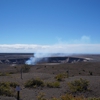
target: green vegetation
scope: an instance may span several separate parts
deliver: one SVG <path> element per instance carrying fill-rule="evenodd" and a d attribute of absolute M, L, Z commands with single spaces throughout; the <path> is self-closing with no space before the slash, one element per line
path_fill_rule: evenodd
<path fill-rule="evenodd" d="M 47 83 L 47 87 L 54 88 L 59 88 L 60 87 L 60 83 L 57 81 L 55 82 L 49 82 Z"/>
<path fill-rule="evenodd" d="M 71 92 L 84 92 L 88 90 L 88 88 L 89 82 L 87 80 L 79 78 L 81 79 L 77 80 L 76 80 L 68 83 L 69 89 L 70 87 Z"/>
<path fill-rule="evenodd" d="M 86 100 L 100 100 L 100 98 L 89 98 Z"/>
<path fill-rule="evenodd" d="M 19 85 L 19 84 L 15 82 L 8 82 L 10 86 L 10 87 L 17 88 L 15 87 Z"/>
<path fill-rule="evenodd" d="M 31 79 L 27 81 L 24 85 L 26 87 L 30 87 L 31 88 L 32 87 L 33 88 L 41 86 L 42 88 L 44 85 L 44 83 L 41 79 L 37 78 L 35 79 Z"/>
<path fill-rule="evenodd" d="M 71 94 L 68 94 L 61 96 L 61 100 L 86 100 L 84 97 L 80 96 L 75 97 Z"/>
<path fill-rule="evenodd" d="M 66 94 L 64 95 L 60 96 L 62 97 L 56 98 L 54 97 L 50 99 L 49 100 L 96 100 L 100 100 L 100 98 L 86 98 L 82 96 L 76 96 L 76 97 L 71 94 Z M 45 96 L 44 93 L 40 93 L 37 97 L 38 100 L 48 100 L 43 96 Z"/>
<path fill-rule="evenodd" d="M 39 93 L 39 95 L 37 97 L 38 100 L 46 100 L 48 99 L 44 98 L 45 94 L 43 93 Z"/>
<path fill-rule="evenodd" d="M 11 96 L 13 95 L 10 88 L 9 84 L 7 83 L 2 82 L 1 84 L 0 82 L 0 95 Z"/>
<path fill-rule="evenodd" d="M 68 74 L 66 73 L 62 73 L 57 75 L 56 74 L 55 78 L 57 81 L 61 81 L 65 78 L 68 78 Z"/>
<path fill-rule="evenodd" d="M 17 84 L 18 86 L 18 84 L 14 82 L 15 83 L 11 82 L 0 82 L 0 95 L 7 96 L 14 96 L 14 93 L 13 88 L 17 87 L 16 86 Z"/>
<path fill-rule="evenodd" d="M 15 72 L 9 72 L 9 74 L 15 74 Z"/>
<path fill-rule="evenodd" d="M 8 73 L 4 73 L 0 72 L 0 76 L 8 76 L 10 74 Z"/>
<path fill-rule="evenodd" d="M 30 71 L 30 66 L 28 65 L 24 65 L 24 67 L 23 65 L 21 69 L 22 71 L 22 72 L 26 73 Z"/>
<path fill-rule="evenodd" d="M 39 78 L 35 78 L 37 79 L 31 79 L 25 82 L 24 86 L 27 88 L 31 88 L 42 87 L 46 86 L 50 88 L 59 88 L 60 87 L 60 83 L 58 81 L 52 82 L 42 82 L 44 81 Z"/>
<path fill-rule="evenodd" d="M 90 70 L 89 73 L 90 75 L 94 75 L 93 74 Z"/>

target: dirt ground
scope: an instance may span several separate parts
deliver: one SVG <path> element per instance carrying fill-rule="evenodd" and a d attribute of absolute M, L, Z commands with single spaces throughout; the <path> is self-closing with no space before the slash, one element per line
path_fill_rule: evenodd
<path fill-rule="evenodd" d="M 7 76 L 0 76 L 0 81 L 3 82 L 16 82 L 20 84 L 21 89 L 20 94 L 21 98 L 19 99 L 24 100 L 37 100 L 37 95 L 38 97 L 39 93 L 44 93 L 46 98 L 51 99 L 49 98 L 55 97 L 59 97 L 64 94 L 69 93 L 70 93 L 69 87 L 68 87 L 67 83 L 75 80 L 80 78 L 85 79 L 89 81 L 89 87 L 91 90 L 84 93 L 75 93 L 72 95 L 82 95 L 86 97 L 100 97 L 100 62 L 78 62 L 80 63 L 75 63 L 71 64 L 71 63 L 52 65 L 45 64 L 41 65 L 32 65 L 29 72 L 27 73 L 23 73 L 22 76 L 23 79 L 21 79 L 21 73 L 17 72 L 19 70 L 20 72 L 20 66 L 22 66 L 23 65 L 14 66 L 10 66 L 2 67 L 0 71 L 1 72 L 14 72 L 14 73 Z M 68 72 L 69 77 L 64 79 L 64 80 L 60 82 L 60 88 L 54 88 L 44 87 L 30 88 L 26 88 L 24 87 L 24 83 L 28 80 L 34 78 L 39 78 L 46 82 L 51 82 L 55 81 L 55 76 L 60 73 L 66 73 Z M 6 97 L 0 96 L 0 100 L 16 100 L 16 98 L 12 97 Z M 90 75 L 90 72 L 92 72 L 92 75 Z M 4 66 L 3 64 L 2 66 Z M 15 92 L 16 94 L 16 91 Z"/>

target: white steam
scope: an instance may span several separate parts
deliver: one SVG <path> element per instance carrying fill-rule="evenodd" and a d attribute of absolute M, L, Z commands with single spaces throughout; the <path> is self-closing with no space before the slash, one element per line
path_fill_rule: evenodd
<path fill-rule="evenodd" d="M 34 65 L 41 61 L 41 60 L 43 57 L 45 61 L 47 61 L 47 57 L 49 57 L 53 54 L 40 53 L 36 53 L 32 56 L 34 57 L 30 57 L 29 60 L 26 61 L 25 64 L 32 65 Z"/>
<path fill-rule="evenodd" d="M 45 57 L 49 57 L 53 55 L 52 54 L 56 53 L 65 54 L 100 54 L 100 44 L 91 44 L 91 40 L 89 36 L 83 36 L 79 39 L 72 40 L 65 42 L 67 41 L 62 41 L 62 38 L 58 38 L 58 43 L 53 45 L 46 45 L 30 44 L 0 44 L 0 53 L 34 53 L 34 56 L 29 59 L 26 63 L 29 64 L 33 63 L 34 64 L 38 62 L 38 60 L 39 60 Z"/>
<path fill-rule="evenodd" d="M 45 61 L 48 61 L 48 57 L 57 56 L 64 56 L 69 54 L 63 54 L 59 53 L 53 54 L 55 53 L 35 53 L 32 58 L 31 56 L 25 63 L 25 64 L 30 65 L 34 65 L 38 63 L 43 59 L 43 63 Z"/>

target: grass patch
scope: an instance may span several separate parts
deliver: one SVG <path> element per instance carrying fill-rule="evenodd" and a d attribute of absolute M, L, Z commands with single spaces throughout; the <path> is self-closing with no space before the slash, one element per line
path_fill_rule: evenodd
<path fill-rule="evenodd" d="M 45 85 L 48 87 L 53 88 L 59 88 L 60 87 L 60 83 L 57 81 L 55 82 L 49 82 Z"/>
<path fill-rule="evenodd" d="M 0 82 L 0 95 L 5 96 L 14 96 L 14 91 L 13 91 L 16 86 L 17 84 L 18 86 L 18 84 L 14 82 L 15 83 L 11 82 Z M 12 86 L 12 84 L 13 84 L 13 85 Z"/>
<path fill-rule="evenodd" d="M 43 93 L 39 93 L 39 95 L 37 97 L 38 100 L 47 100 L 44 96 L 46 95 Z"/>
<path fill-rule="evenodd" d="M 15 87 L 19 85 L 19 84 L 15 82 L 9 82 L 10 87 L 17 88 Z"/>
<path fill-rule="evenodd" d="M 62 95 L 62 96 L 58 98 L 54 97 L 50 99 L 48 100 L 96 100 L 100 100 L 100 98 L 86 98 L 82 96 L 74 96 L 71 94 L 64 94 L 66 95 Z M 49 99 L 46 99 L 44 96 L 46 95 L 43 93 L 39 93 L 38 97 L 37 95 L 37 100 L 47 100 Z"/>
<path fill-rule="evenodd" d="M 0 72 L 0 76 L 9 76 L 9 73 L 4 73 Z"/>
<path fill-rule="evenodd" d="M 62 73 L 57 75 L 56 74 L 55 79 L 58 81 L 63 81 L 64 78 L 68 78 L 68 74 L 66 73 Z"/>
<path fill-rule="evenodd" d="M 15 72 L 9 72 L 9 74 L 15 74 Z"/>
<path fill-rule="evenodd" d="M 27 81 L 24 85 L 26 87 L 33 88 L 42 86 L 41 87 L 45 86 L 44 85 L 44 83 L 41 79 L 37 78 L 35 79 L 31 79 Z"/>
<path fill-rule="evenodd" d="M 88 81 L 84 79 L 79 78 L 81 79 L 77 80 L 76 80 L 68 83 L 69 89 L 70 87 L 71 92 L 83 92 L 88 91 L 89 81 Z"/>
<path fill-rule="evenodd" d="M 30 71 L 30 66 L 28 65 L 23 65 L 21 69 L 23 73 L 26 73 Z"/>

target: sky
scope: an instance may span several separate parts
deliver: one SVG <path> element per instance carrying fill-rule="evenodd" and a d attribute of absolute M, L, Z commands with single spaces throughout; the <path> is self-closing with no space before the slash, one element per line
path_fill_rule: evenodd
<path fill-rule="evenodd" d="M 23 52 L 35 53 L 33 52 L 59 53 L 100 53 L 100 4 L 100 0 L 0 0 L 0 51 L 1 53 L 5 52 L 6 53 Z"/>

